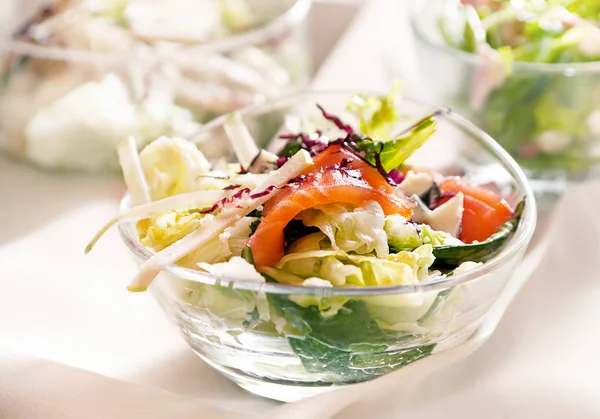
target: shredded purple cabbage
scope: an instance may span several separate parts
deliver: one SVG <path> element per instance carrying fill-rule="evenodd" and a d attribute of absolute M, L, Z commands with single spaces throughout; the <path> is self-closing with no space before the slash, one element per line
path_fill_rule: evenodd
<path fill-rule="evenodd" d="M 346 132 L 347 135 L 332 141 L 324 141 L 320 130 L 314 134 L 310 135 L 306 133 L 290 134 L 283 134 L 278 138 L 290 141 L 299 141 L 299 149 L 304 149 L 313 157 L 324 151 L 331 145 L 340 145 L 353 154 L 358 158 L 377 170 L 391 186 L 397 186 L 403 179 L 403 174 L 396 169 L 391 172 L 387 172 L 381 163 L 380 157 L 383 147 L 382 142 L 378 151 L 376 145 L 370 137 L 356 133 L 350 125 L 344 123 L 339 117 L 329 113 L 321 106 L 317 104 L 317 106 L 325 118 L 333 123 L 340 129 Z M 288 157 L 280 157 L 277 162 L 279 168 L 287 161 Z M 351 159 L 342 159 L 342 167 L 347 166 Z M 367 157 L 367 153 L 372 160 L 371 162 Z"/>
<path fill-rule="evenodd" d="M 288 159 L 288 157 L 283 156 L 278 158 L 277 163 L 278 167 L 284 166 L 283 165 Z"/>
<path fill-rule="evenodd" d="M 292 179 L 287 183 L 289 184 L 294 184 L 301 183 L 306 179 L 306 175 L 300 175 Z"/>
<path fill-rule="evenodd" d="M 394 169 L 389 172 L 389 176 L 397 185 L 401 184 L 404 180 L 405 178 L 405 174 L 399 170 L 398 169 Z"/>
<path fill-rule="evenodd" d="M 397 185 L 394 180 L 390 177 L 389 173 L 386 171 L 381 162 L 381 156 L 380 152 L 378 153 L 374 153 L 375 165 L 376 168 L 380 174 L 384 177 L 388 184 L 392 186 L 397 186 Z"/>
<path fill-rule="evenodd" d="M 267 195 L 277 188 L 275 185 L 270 185 L 272 186 L 267 187 L 264 191 L 250 195 L 250 198 L 255 199 L 263 197 Z"/>
<path fill-rule="evenodd" d="M 252 194 L 250 188 L 245 188 L 241 189 L 234 194 L 230 197 L 224 198 L 218 201 L 211 207 L 205 210 L 200 210 L 196 212 L 203 214 L 209 214 L 215 211 L 224 207 L 225 205 L 230 204 L 247 196 L 252 199 L 257 199 L 265 196 L 269 194 L 276 189 L 282 189 L 288 186 L 286 185 L 279 187 L 274 185 L 270 185 L 272 186 L 267 187 L 264 191 Z M 238 205 L 236 205 L 237 208 L 242 208 Z M 233 186 L 242 186 L 240 185 L 230 185 Z"/>
<path fill-rule="evenodd" d="M 350 158 L 343 158 L 340 163 L 340 168 L 344 168 L 348 166 L 348 165 L 354 161 L 354 159 Z"/>
<path fill-rule="evenodd" d="M 380 160 L 380 153 L 374 153 L 375 164 L 372 163 L 365 159 L 362 153 L 356 149 L 356 142 L 352 137 L 352 135 L 349 135 L 345 138 L 336 140 L 335 143 L 340 145 L 353 154 L 368 165 L 376 169 L 383 176 L 387 183 L 393 186 L 397 186 L 397 184 L 394 180 L 389 174 L 383 167 Z M 369 137 L 365 137 L 365 140 L 372 141 Z M 355 147 L 352 147 L 353 144 Z"/>
<path fill-rule="evenodd" d="M 246 194 L 248 194 L 252 191 L 248 188 L 243 188 L 230 197 L 224 198 L 218 201 L 211 207 L 205 210 L 197 211 L 201 214 L 209 214 L 221 208 L 225 205 L 234 201 L 242 198 Z"/>
<path fill-rule="evenodd" d="M 340 118 L 327 112 L 323 107 L 317 104 L 316 106 L 318 107 L 322 114 L 324 118 L 334 123 L 339 129 L 343 130 L 348 134 L 352 134 L 355 132 L 353 128 L 349 125 L 344 123 Z"/>
<path fill-rule="evenodd" d="M 362 179 L 362 176 L 360 171 L 356 169 L 352 169 L 345 167 L 338 167 L 337 170 L 338 170 L 345 175 L 352 178 L 357 179 Z"/>
<path fill-rule="evenodd" d="M 228 186 L 227 186 L 222 189 L 225 190 L 233 190 L 238 188 L 242 186 L 243 185 L 237 184 L 233 184 Z"/>
<path fill-rule="evenodd" d="M 408 222 L 407 223 L 414 225 L 415 228 L 417 233 L 418 234 L 420 235 L 421 234 L 421 230 L 418 224 L 411 219 L 406 221 Z"/>

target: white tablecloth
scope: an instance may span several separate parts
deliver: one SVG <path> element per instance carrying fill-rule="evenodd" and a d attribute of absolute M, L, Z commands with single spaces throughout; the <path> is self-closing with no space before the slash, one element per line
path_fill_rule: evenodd
<path fill-rule="evenodd" d="M 123 188 L 118 179 L 61 176 L 44 173 L 2 158 L 0 162 L 0 419 L 107 418 L 216 418 L 223 417 L 339 418 L 454 417 L 467 418 L 600 417 L 600 339 L 596 330 L 600 316 L 599 245 L 600 185 L 574 192 L 576 196 L 564 206 L 552 237 L 538 242 L 552 244 L 547 253 L 540 251 L 545 260 L 513 304 L 493 338 L 473 356 L 429 377 L 420 385 L 392 374 L 385 380 L 320 397 L 295 405 L 282 405 L 250 395 L 211 369 L 192 353 L 149 294 L 129 294 L 124 288 L 136 268 L 115 231 L 111 231 L 88 257 L 83 255 L 83 246 L 100 225 L 115 213 Z M 406 6 L 401 1 L 370 1 L 315 80 L 316 88 L 386 88 L 393 73 L 384 57 L 390 50 L 407 55 L 407 65 L 402 71 L 410 81 L 416 70 L 410 64 L 410 45 L 402 15 L 392 13 Z M 416 88 L 409 82 L 408 91 Z"/>

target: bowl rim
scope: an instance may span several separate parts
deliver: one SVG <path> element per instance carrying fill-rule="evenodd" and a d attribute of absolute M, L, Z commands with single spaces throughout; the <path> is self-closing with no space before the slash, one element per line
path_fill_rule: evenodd
<path fill-rule="evenodd" d="M 454 276 L 410 285 L 388 286 L 342 287 L 321 288 L 286 284 L 261 282 L 218 276 L 172 264 L 165 267 L 161 272 L 183 279 L 207 285 L 226 287 L 241 290 L 274 294 L 313 295 L 331 297 L 337 296 L 346 297 L 394 295 L 447 289 L 476 279 L 493 272 L 501 266 L 504 261 L 527 247 L 533 235 L 537 219 L 535 196 L 523 171 L 512 157 L 489 135 L 461 116 L 449 109 L 439 117 L 447 119 L 456 126 L 471 133 L 478 142 L 488 149 L 495 158 L 512 177 L 522 190 L 527 204 L 516 232 L 499 254 L 475 269 Z M 312 91 L 308 90 L 265 103 L 245 108 L 236 112 L 243 116 L 261 114 L 293 102 L 297 102 L 303 98 L 324 95 L 338 95 L 346 98 L 357 92 L 345 90 L 328 91 L 324 90 Z M 140 260 L 145 261 L 155 253 L 141 244 L 137 235 L 132 234 L 131 221 L 124 221 L 118 224 L 121 237 L 131 252 Z M 228 114 L 217 118 L 203 126 L 199 134 L 200 136 L 222 125 L 230 115 Z M 440 109 L 408 97 L 403 97 L 402 102 L 432 109 Z M 128 208 L 129 204 L 128 193 L 121 200 L 121 210 Z M 382 94 L 382 92 L 360 91 L 369 94 Z"/>
<path fill-rule="evenodd" d="M 26 56 L 31 56 L 43 59 L 59 61 L 84 62 L 126 62 L 130 61 L 137 62 L 142 58 L 151 62 L 159 62 L 166 59 L 171 55 L 179 51 L 186 53 L 194 52 L 217 53 L 223 53 L 247 45 L 260 43 L 270 39 L 273 33 L 278 33 L 297 26 L 306 20 L 312 5 L 312 0 L 293 0 L 294 2 L 286 11 L 265 24 L 218 40 L 195 44 L 173 43 L 177 47 L 172 50 L 167 48 L 162 52 L 153 47 L 150 48 L 150 54 L 133 53 L 129 51 L 124 53 L 111 53 L 71 50 L 67 48 L 37 45 L 31 42 L 14 40 L 10 37 L 0 40 L 0 48 L 10 53 Z"/>
<path fill-rule="evenodd" d="M 443 42 L 435 42 L 426 32 L 423 27 L 419 22 L 424 14 L 423 10 L 430 0 L 415 0 L 409 12 L 412 31 L 422 42 L 444 54 L 452 56 L 470 64 L 483 66 L 498 65 L 503 65 L 492 61 L 476 54 L 455 48 Z M 600 61 L 565 63 L 543 63 L 519 61 L 514 61 L 511 65 L 511 72 L 516 72 L 563 73 L 564 77 L 569 77 L 573 76 L 577 73 L 600 73 Z"/>

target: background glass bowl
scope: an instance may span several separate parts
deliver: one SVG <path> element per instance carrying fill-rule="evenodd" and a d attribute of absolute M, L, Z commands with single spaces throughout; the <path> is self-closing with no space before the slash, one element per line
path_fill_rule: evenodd
<path fill-rule="evenodd" d="M 516 159 L 529 177 L 541 207 L 549 206 L 571 183 L 600 175 L 600 62 L 555 64 L 514 62 L 509 72 L 505 65 L 446 45 L 438 26 L 447 0 L 420 0 L 413 4 L 411 22 L 422 82 L 423 96 L 433 103 L 441 103 L 457 111 L 487 132 Z"/>
<path fill-rule="evenodd" d="M 150 289 L 191 347 L 203 360 L 244 388 L 258 395 L 284 401 L 293 401 L 337 387 L 373 379 L 436 352 L 458 345 L 470 336 L 506 285 L 524 253 L 534 230 L 536 219 L 535 201 L 524 174 L 512 158 L 487 135 L 455 113 L 438 117 L 439 131 L 411 160 L 414 164 L 456 174 L 465 174 L 476 182 L 484 184 L 493 181 L 499 192 L 513 205 L 525 197 L 528 201 L 519 228 L 501 253 L 473 271 L 442 280 L 410 286 L 388 287 L 315 288 L 221 278 L 177 266 L 168 266 L 156 279 Z M 317 114 L 316 102 L 332 113 L 342 114 L 350 93 L 302 93 L 265 105 L 246 109 L 240 112 L 260 147 L 269 144 L 284 124 L 293 125 L 295 120 Z M 234 162 L 232 150 L 218 145 L 227 143 L 223 126 L 225 116 L 206 124 L 197 140 L 200 149 L 215 158 L 222 157 Z M 123 239 L 140 262 L 150 257 L 153 252 L 140 244 L 134 221 L 119 224 Z M 400 108 L 404 115 L 419 118 L 434 111 L 430 107 L 405 98 Z M 314 306 L 306 308 L 300 305 L 312 299 L 324 304 L 345 304 L 336 314 L 325 319 Z M 461 152 L 466 144 L 478 153 L 471 154 Z M 129 205 L 126 197 L 123 202 L 124 209 Z"/>
<path fill-rule="evenodd" d="M 311 0 L 240 0 L 227 3 L 246 5 L 252 12 L 253 20 L 231 35 L 210 36 L 202 42 L 190 40 L 157 40 L 145 34 L 146 27 L 134 30 L 107 23 L 105 19 L 68 8 L 91 0 L 4 0 L 0 9 L 0 149 L 49 169 L 101 172 L 118 169 L 115 145 L 129 135 L 135 135 L 140 147 L 162 135 L 189 137 L 199 130 L 200 124 L 219 115 L 277 97 L 305 87 L 310 77 L 310 60 L 305 23 Z M 31 23 L 53 14 L 62 13 L 52 27 L 61 27 L 49 37 L 41 29 L 32 30 Z M 195 5 L 204 5 L 217 15 L 224 0 L 199 0 Z M 152 1 L 145 1 L 150 7 L 139 12 L 141 23 L 160 18 L 152 15 Z M 124 3 L 113 0 L 98 0 L 95 4 Z M 192 30 L 200 17 L 185 22 Z M 220 14 L 214 19 L 225 22 L 225 14 Z M 185 29 L 177 28 L 179 37 L 186 34 Z"/>

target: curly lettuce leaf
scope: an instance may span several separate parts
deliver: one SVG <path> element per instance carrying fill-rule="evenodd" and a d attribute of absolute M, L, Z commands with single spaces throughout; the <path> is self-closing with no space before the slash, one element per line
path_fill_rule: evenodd
<path fill-rule="evenodd" d="M 347 104 L 348 110 L 354 113 L 359 119 L 360 132 L 370 137 L 379 141 L 386 141 L 390 139 L 394 127 L 400 119 L 401 115 L 398 109 L 400 105 L 403 87 L 402 82 L 396 81 L 392 85 L 389 92 L 386 96 L 377 96 L 373 95 L 357 94 L 351 98 Z"/>
<path fill-rule="evenodd" d="M 348 253 L 330 248 L 320 249 L 304 249 L 300 252 L 287 254 L 274 267 L 266 268 L 264 272 L 279 282 L 299 284 L 307 278 L 320 278 L 329 282 L 335 286 L 353 285 L 358 286 L 385 286 L 414 284 L 428 279 L 428 269 L 434 262 L 432 245 L 423 245 L 409 252 L 403 251 L 390 255 L 386 258 L 380 259 L 370 255 L 366 256 Z M 307 238 L 322 247 L 324 235 L 320 233 L 314 233 Z"/>

